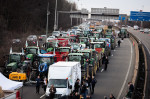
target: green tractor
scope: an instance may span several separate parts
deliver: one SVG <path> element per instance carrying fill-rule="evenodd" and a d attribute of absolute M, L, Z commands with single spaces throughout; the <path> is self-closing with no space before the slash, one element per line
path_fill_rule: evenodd
<path fill-rule="evenodd" d="M 90 49 L 85 49 L 83 50 L 79 50 L 78 53 L 83 53 L 86 57 L 87 58 L 87 62 L 89 65 L 89 74 L 92 78 L 93 75 L 96 75 L 96 73 L 98 66 L 98 56 L 97 54 L 97 58 L 94 52 L 96 50 Z"/>
<path fill-rule="evenodd" d="M 116 46 L 116 40 L 115 36 L 111 35 L 113 34 L 106 33 L 105 36 L 105 38 L 110 38 L 111 42 L 110 40 L 111 44 L 111 49 L 114 50 Z"/>
<path fill-rule="evenodd" d="M 119 38 L 126 38 L 127 36 L 127 29 L 123 28 L 121 28 L 120 31 L 119 35 L 118 33 Z"/>
<path fill-rule="evenodd" d="M 81 64 L 81 74 L 82 80 L 86 78 L 87 76 L 88 78 L 89 72 L 89 65 L 88 65 L 86 56 L 82 53 L 69 53 L 68 56 L 68 61 L 74 61 L 82 63 Z"/>
<path fill-rule="evenodd" d="M 12 52 L 12 47 L 10 50 L 10 54 L 8 56 L 8 62 L 7 60 L 5 67 L 6 65 L 6 71 L 5 69 L 6 74 L 4 74 L 8 77 L 11 72 L 15 72 L 18 71 L 16 72 L 20 71 L 24 60 L 25 60 L 25 56 L 22 48 L 22 52 L 18 53 L 20 52 Z"/>
<path fill-rule="evenodd" d="M 28 46 L 27 40 L 26 42 L 26 46 L 25 51 L 26 59 L 32 66 L 32 68 L 37 68 L 38 66 L 37 60 L 38 58 L 39 53 L 40 55 L 40 50 L 38 46 L 38 42 L 37 41 L 37 46 Z"/>

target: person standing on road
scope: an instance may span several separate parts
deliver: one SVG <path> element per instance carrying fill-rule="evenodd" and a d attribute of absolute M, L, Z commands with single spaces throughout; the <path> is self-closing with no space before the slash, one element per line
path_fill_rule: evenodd
<path fill-rule="evenodd" d="M 93 75 L 92 79 L 92 83 L 91 81 L 92 87 L 92 94 L 94 94 L 94 91 L 95 85 L 97 82 L 97 81 L 94 77 Z"/>
<path fill-rule="evenodd" d="M 110 94 L 110 98 L 108 99 L 117 99 L 112 95 L 114 94 Z"/>
<path fill-rule="evenodd" d="M 47 80 L 46 76 L 44 79 L 44 83 L 43 86 L 44 92 L 46 92 Z"/>
<path fill-rule="evenodd" d="M 81 80 L 77 79 L 74 86 L 75 88 L 74 92 L 79 92 L 80 85 L 80 81 Z"/>
<path fill-rule="evenodd" d="M 40 82 L 41 80 L 39 75 L 36 79 L 36 93 L 40 94 L 39 93 L 40 89 Z"/>
<path fill-rule="evenodd" d="M 83 98 L 84 99 L 86 99 L 86 95 L 88 94 L 86 94 L 87 90 L 86 92 L 87 88 L 86 83 L 84 80 L 83 83 L 81 87 L 81 94 Z"/>
<path fill-rule="evenodd" d="M 106 56 L 104 69 L 106 71 L 107 70 L 107 66 L 109 62 L 108 57 Z"/>
<path fill-rule="evenodd" d="M 120 44 L 121 42 L 119 38 L 118 43 L 118 47 L 120 47 Z"/>
<path fill-rule="evenodd" d="M 54 99 L 55 93 L 56 93 L 56 89 L 53 84 L 52 86 L 51 84 L 51 88 L 49 89 L 50 95 L 49 94 L 49 99 Z"/>

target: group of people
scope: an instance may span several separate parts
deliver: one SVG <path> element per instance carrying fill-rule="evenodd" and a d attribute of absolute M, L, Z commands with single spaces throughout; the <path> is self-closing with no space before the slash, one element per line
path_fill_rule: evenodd
<path fill-rule="evenodd" d="M 81 83 L 80 85 L 80 81 L 81 80 L 77 79 L 74 86 L 74 89 L 70 96 L 71 98 L 69 99 L 81 99 L 79 98 L 86 99 L 91 99 L 91 94 L 94 94 L 95 83 L 96 85 L 97 81 L 94 77 L 94 76 L 91 77 L 89 76 L 81 82 Z"/>
<path fill-rule="evenodd" d="M 40 91 L 41 81 L 42 81 L 39 75 L 36 79 L 36 93 L 40 94 L 39 93 Z M 46 92 L 47 80 L 47 78 L 45 76 L 43 83 L 43 87 L 42 85 L 44 92 Z"/>

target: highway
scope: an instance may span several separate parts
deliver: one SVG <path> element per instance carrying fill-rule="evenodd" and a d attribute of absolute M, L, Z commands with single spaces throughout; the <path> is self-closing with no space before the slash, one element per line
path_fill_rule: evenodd
<path fill-rule="evenodd" d="M 97 81 L 97 83 L 95 89 L 95 94 L 91 97 L 94 99 L 103 99 L 105 95 L 106 96 L 109 96 L 110 93 L 113 93 L 115 97 L 119 99 L 125 96 L 127 88 L 127 83 L 131 81 L 133 73 L 134 65 L 134 52 L 131 41 L 127 38 L 126 39 L 125 38 L 121 44 L 121 47 L 118 47 L 114 50 L 112 50 L 112 54 L 113 55 L 109 56 L 109 63 L 107 71 L 105 71 L 101 72 L 101 70 L 97 71 L 96 77 Z M 30 85 L 28 86 L 24 86 L 23 89 L 23 99 L 43 99 L 46 97 L 40 97 L 43 96 L 44 92 L 41 86 L 40 93 L 41 94 L 36 94 L 35 91 L 35 87 L 34 85 Z M 103 66 L 100 68 L 103 69 Z"/>
<path fill-rule="evenodd" d="M 147 90 L 146 88 L 146 94 L 149 96 L 146 96 L 150 98 L 150 77 L 149 73 L 150 69 L 150 60 L 149 62 L 150 58 L 150 43 L 149 45 L 150 41 L 150 34 L 141 33 L 139 30 L 135 30 L 131 27 L 126 29 L 135 36 L 141 41 L 145 48 L 147 59 L 148 69 L 147 67 L 148 74 L 147 79 L 148 77 L 146 84 L 147 82 L 147 88 L 146 86 Z"/>
<path fill-rule="evenodd" d="M 132 47 L 132 45 L 129 39 L 124 39 L 122 43 L 120 48 L 116 48 L 113 52 L 112 50 L 112 54 L 109 58 L 110 61 L 108 66 L 108 70 L 107 71 L 99 72 L 96 75 L 97 83 L 95 89 L 95 94 L 93 95 L 93 99 L 103 99 L 104 97 L 105 96 L 110 97 L 108 96 L 112 93 L 117 99 L 121 99 L 125 96 L 127 88 L 127 83 L 131 81 L 133 73 L 134 64 L 133 62 L 135 57 L 134 56 L 134 51 Z"/>

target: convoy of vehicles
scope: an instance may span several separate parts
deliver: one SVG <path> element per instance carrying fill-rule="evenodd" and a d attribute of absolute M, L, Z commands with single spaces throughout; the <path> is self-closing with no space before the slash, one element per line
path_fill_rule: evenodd
<path fill-rule="evenodd" d="M 53 31 L 51 36 L 44 40 L 45 42 L 43 46 L 45 48 L 44 50 L 39 47 L 37 41 L 37 45 L 29 46 L 27 40 L 25 46 L 23 51 L 22 49 L 22 53 L 15 53 L 10 50 L 10 53 L 8 61 L 6 67 L 6 74 L 9 74 L 9 79 L 19 81 L 24 81 L 35 82 L 36 77 L 39 75 L 41 76 L 42 80 L 46 77 L 48 78 L 48 83 L 46 92 L 46 96 L 50 95 L 49 94 L 49 87 L 53 84 L 55 88 L 56 86 L 57 91 L 55 96 L 56 98 L 69 95 L 74 89 L 74 85 L 76 80 L 79 79 L 82 81 L 87 78 L 90 74 L 91 77 L 96 75 L 96 73 L 101 66 L 102 66 L 102 61 L 104 53 L 107 56 L 111 55 L 111 49 L 115 49 L 116 39 L 112 27 L 108 26 L 98 26 L 98 22 L 96 26 L 92 24 L 93 25 L 87 25 L 88 29 L 84 30 L 83 28 L 80 29 L 81 26 L 75 26 L 71 29 L 73 30 L 68 30 L 68 32 Z M 120 35 L 126 37 L 126 31 L 127 30 L 123 29 L 120 31 Z M 43 40 L 45 37 L 45 35 L 41 35 L 38 40 Z M 26 39 L 29 41 L 34 41 L 32 36 Z M 44 51 L 45 50 L 44 54 L 42 51 Z M 33 39 L 28 39 L 31 38 Z"/>

